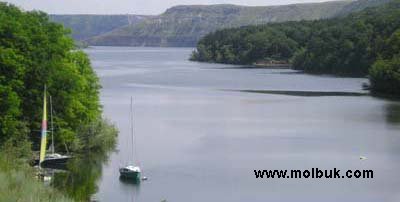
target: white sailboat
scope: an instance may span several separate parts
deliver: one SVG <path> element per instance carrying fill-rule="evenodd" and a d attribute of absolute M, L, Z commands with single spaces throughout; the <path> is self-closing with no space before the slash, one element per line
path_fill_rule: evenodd
<path fill-rule="evenodd" d="M 139 181 L 141 177 L 141 170 L 139 166 L 137 165 L 135 165 L 134 139 L 133 126 L 133 100 L 131 96 L 130 115 L 131 139 L 132 146 L 131 144 L 132 150 L 132 163 L 131 165 L 127 165 L 124 167 L 119 168 L 120 176 L 120 177 L 130 179 L 135 181 Z"/>

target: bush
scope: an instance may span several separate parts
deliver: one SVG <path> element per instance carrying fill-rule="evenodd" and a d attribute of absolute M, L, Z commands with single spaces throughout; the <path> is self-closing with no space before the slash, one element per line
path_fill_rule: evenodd
<path fill-rule="evenodd" d="M 387 94 L 400 95 L 400 55 L 398 55 L 389 60 L 380 59 L 375 62 L 369 73 L 370 74 L 371 90 L 376 93 L 382 93 Z"/>

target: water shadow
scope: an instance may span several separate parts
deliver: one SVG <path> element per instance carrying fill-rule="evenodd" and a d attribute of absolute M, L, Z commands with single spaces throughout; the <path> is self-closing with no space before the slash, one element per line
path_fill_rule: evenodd
<path fill-rule="evenodd" d="M 288 67 L 282 67 L 278 66 L 274 67 L 256 66 L 246 65 L 234 65 L 230 66 L 217 67 L 203 68 L 204 69 L 264 69 L 281 70 L 292 70 L 292 68 Z"/>
<path fill-rule="evenodd" d="M 396 125 L 400 125 L 400 104 L 396 103 L 390 103 L 392 104 L 388 104 L 385 108 L 386 114 L 386 121 L 391 124 Z"/>
<path fill-rule="evenodd" d="M 271 74 L 286 75 L 294 75 L 307 74 L 302 71 L 299 71 L 293 70 L 291 71 L 281 71 L 273 72 L 263 73 L 267 75 L 267 74 Z"/>
<path fill-rule="evenodd" d="M 366 96 L 370 94 L 368 93 L 354 92 L 346 92 L 326 91 L 294 91 L 276 90 L 230 90 L 228 91 L 233 91 L 251 93 L 271 94 L 282 95 L 293 96 L 312 97 L 331 96 Z"/>

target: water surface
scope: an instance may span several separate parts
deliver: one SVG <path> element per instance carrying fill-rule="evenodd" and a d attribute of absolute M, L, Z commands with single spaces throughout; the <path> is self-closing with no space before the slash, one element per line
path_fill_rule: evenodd
<path fill-rule="evenodd" d="M 369 96 L 360 86 L 368 80 L 361 78 L 339 78 L 328 76 L 313 76 L 290 70 L 252 69 L 228 65 L 201 63 L 186 61 L 192 49 L 182 48 L 138 48 L 116 47 L 93 47 L 86 50 L 90 57 L 103 86 L 101 98 L 106 117 L 116 124 L 120 131 L 118 152 L 112 154 L 108 164 L 104 165 L 96 197 L 101 201 L 166 201 L 181 202 L 228 201 L 232 202 L 285 201 L 400 201 L 400 103 Z M 314 167 L 325 169 L 374 169 L 374 179 L 255 179 L 254 169 L 310 169 Z M 129 128 L 129 109 L 130 95 L 134 98 L 134 120 L 138 159 L 145 175 L 150 179 L 137 186 L 119 180 L 118 168 L 132 159 Z M 359 161 L 359 155 L 368 156 L 366 161 Z M 319 93 L 330 95 L 321 97 Z"/>

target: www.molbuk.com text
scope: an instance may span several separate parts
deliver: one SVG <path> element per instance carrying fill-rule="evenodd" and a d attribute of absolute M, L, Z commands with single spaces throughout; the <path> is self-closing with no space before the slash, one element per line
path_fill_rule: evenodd
<path fill-rule="evenodd" d="M 314 179 L 325 178 L 329 179 L 336 178 L 373 178 L 373 170 L 348 170 L 342 175 L 340 170 L 336 168 L 328 170 L 326 170 L 315 168 L 310 169 L 300 170 L 289 170 L 291 171 L 285 170 L 254 170 L 255 178 L 266 178 L 264 179 L 272 178 L 290 178 L 288 179 L 295 178 L 293 179 L 310 178 Z"/>

